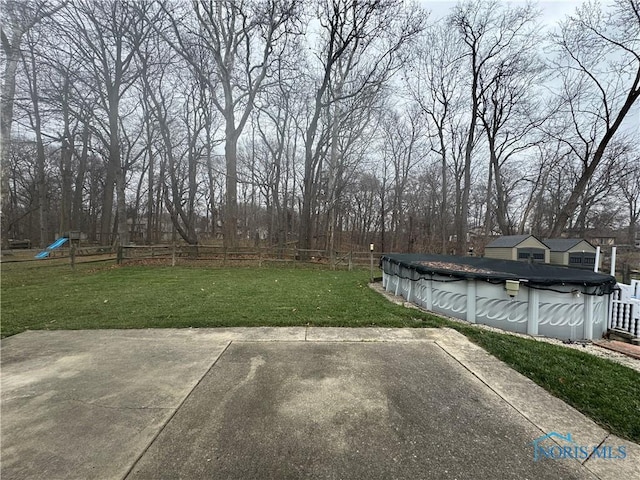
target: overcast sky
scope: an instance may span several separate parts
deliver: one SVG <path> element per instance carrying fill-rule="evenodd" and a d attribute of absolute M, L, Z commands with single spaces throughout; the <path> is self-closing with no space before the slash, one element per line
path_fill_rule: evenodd
<path fill-rule="evenodd" d="M 587 0 L 546 0 L 536 2 L 538 6 L 542 11 L 541 22 L 545 23 L 551 26 L 555 25 L 558 21 L 564 19 L 566 15 L 572 14 L 577 6 L 582 4 Z M 425 9 L 432 11 L 431 18 L 434 19 L 446 16 L 450 11 L 458 2 L 449 0 L 424 0 L 421 2 Z M 527 3 L 524 1 L 517 0 L 510 2 L 503 3 L 522 4 Z"/>

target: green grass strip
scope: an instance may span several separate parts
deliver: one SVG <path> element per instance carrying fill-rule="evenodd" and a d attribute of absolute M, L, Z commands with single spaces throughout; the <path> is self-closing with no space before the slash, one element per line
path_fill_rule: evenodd
<path fill-rule="evenodd" d="M 620 437 L 640 443 L 640 373 L 632 369 L 609 360 L 574 349 L 511 335 L 496 333 L 464 325 L 453 326 L 492 355 L 498 358 L 548 391 L 592 419 L 605 429 Z"/>

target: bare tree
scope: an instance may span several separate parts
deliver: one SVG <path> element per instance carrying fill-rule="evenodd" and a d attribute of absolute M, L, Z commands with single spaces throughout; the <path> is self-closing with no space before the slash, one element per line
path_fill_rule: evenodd
<path fill-rule="evenodd" d="M 415 51 L 409 58 L 405 71 L 405 83 L 413 100 L 419 107 L 426 117 L 430 150 L 439 158 L 440 170 L 437 177 L 439 181 L 435 186 L 440 196 L 440 208 L 436 214 L 439 220 L 440 250 L 443 254 L 448 253 L 448 244 L 451 231 L 451 220 L 453 209 L 458 213 L 461 209 L 461 190 L 462 172 L 460 164 L 461 121 L 465 112 L 464 95 L 463 53 L 455 31 L 443 23 L 429 27 Z M 451 180 L 456 194 L 451 198 Z"/>
<path fill-rule="evenodd" d="M 259 168 L 261 177 L 259 184 L 264 197 L 269 218 L 269 238 L 282 250 L 291 232 L 288 219 L 289 213 L 287 201 L 291 189 L 290 182 L 297 138 L 295 127 L 295 118 L 300 116 L 301 108 L 300 94 L 294 86 L 296 79 L 283 63 L 276 72 L 277 86 L 273 89 L 266 91 L 260 100 L 255 121 L 260 142 L 255 147 L 259 149 L 263 144 L 264 150 L 260 157 Z"/>
<path fill-rule="evenodd" d="M 580 162 L 580 174 L 567 199 L 563 203 L 553 224 L 550 236 L 560 236 L 579 205 L 580 200 L 618 132 L 625 129 L 624 125 L 640 95 L 640 2 L 636 0 L 616 0 L 609 10 L 603 11 L 598 3 L 586 3 L 577 10 L 575 15 L 562 22 L 554 39 L 557 50 L 555 66 L 559 72 L 562 87 L 559 93 L 565 124 L 555 134 L 556 138 L 563 140 Z"/>
<path fill-rule="evenodd" d="M 202 137 L 211 121 L 207 115 L 208 107 L 208 98 L 204 86 L 190 76 L 179 78 L 171 72 L 158 72 L 159 74 L 154 80 L 152 88 L 146 79 L 147 86 L 142 90 L 148 94 L 147 103 L 149 118 L 145 119 L 156 124 L 162 142 L 155 146 L 160 158 L 164 158 L 161 169 L 166 172 L 166 178 L 160 178 L 164 185 L 161 190 L 164 202 L 169 213 L 175 231 L 190 245 L 195 245 L 199 242 L 196 230 L 197 201 L 200 170 L 208 150 L 207 137 Z"/>
<path fill-rule="evenodd" d="M 0 175 L 2 179 L 0 183 L 0 211 L 4 212 L 4 208 L 9 190 L 9 177 L 7 169 L 9 164 L 9 156 L 14 107 L 17 68 L 20 61 L 22 40 L 27 32 L 44 19 L 53 15 L 65 6 L 65 0 L 53 5 L 45 0 L 3 0 L 0 5 L 0 9 L 4 14 L 3 22 L 0 26 L 0 38 L 4 60 L 4 69 L 2 83 L 0 117 Z M 6 248 L 6 227 L 3 213 L 2 222 L 2 245 Z"/>
<path fill-rule="evenodd" d="M 8 179 L 8 186 L 9 190 L 5 192 L 8 202 L 4 207 L 3 213 L 7 237 L 15 239 L 28 239 L 32 238 L 33 231 L 39 231 L 39 217 L 35 222 L 31 219 L 37 214 L 39 207 L 39 194 L 37 184 L 37 167 L 35 163 L 36 151 L 35 143 L 16 136 L 9 151 Z"/>
<path fill-rule="evenodd" d="M 381 125 L 382 114 L 388 107 L 385 103 L 384 92 L 388 89 L 376 87 L 334 105 L 334 115 L 330 118 L 331 130 L 331 139 L 326 171 L 327 183 L 326 198 L 327 238 L 326 247 L 334 261 L 336 248 L 340 243 L 342 236 L 342 225 L 349 214 L 347 210 L 348 204 L 343 200 L 343 195 L 349 184 L 353 182 L 357 172 L 365 162 L 370 162 L 372 157 L 371 146 L 379 132 Z"/>
<path fill-rule="evenodd" d="M 638 246 L 637 231 L 638 233 L 638 224 L 640 220 L 640 157 L 637 149 L 631 152 L 626 159 L 625 169 L 618 182 L 621 194 L 626 203 L 628 214 L 628 244 Z"/>
<path fill-rule="evenodd" d="M 59 232 L 67 232 L 71 229 L 81 230 L 86 222 L 83 218 L 83 196 L 89 155 L 91 147 L 91 125 L 98 94 L 94 89 L 88 87 L 87 83 L 83 77 L 85 70 L 74 54 L 73 43 L 61 26 L 58 18 L 53 17 L 51 22 L 46 22 L 46 29 L 36 42 L 33 59 L 44 76 L 40 82 L 40 98 L 25 106 L 28 111 L 40 101 L 45 102 L 48 115 L 51 119 L 47 124 L 50 140 L 61 145 L 60 166 L 62 186 L 61 191 Z M 31 70 L 36 70 L 34 65 Z"/>
<path fill-rule="evenodd" d="M 17 103 L 27 119 L 36 141 L 36 157 L 38 168 L 38 190 L 41 198 L 39 210 L 40 222 L 40 244 L 43 248 L 51 239 L 49 228 L 49 205 L 57 202 L 58 198 L 46 198 L 48 180 L 45 175 L 45 141 L 60 146 L 60 159 L 59 220 L 56 231 L 60 234 L 64 234 L 70 230 L 73 224 L 78 229 L 80 222 L 80 208 L 89 138 L 83 135 L 79 138 L 84 141 L 83 152 L 79 157 L 78 165 L 74 168 L 73 158 L 76 153 L 76 138 L 81 124 L 85 125 L 85 134 L 88 133 L 87 106 L 87 92 L 82 90 L 81 82 L 75 82 L 78 73 L 67 47 L 56 29 L 57 23 L 44 21 L 26 33 L 22 58 L 22 76 L 24 80 L 25 100 Z M 55 36 L 57 41 L 54 46 L 50 41 Z M 74 197 L 77 208 L 73 209 Z M 74 169 L 77 174 L 74 182 Z M 55 48 L 55 55 L 50 54 Z"/>
<path fill-rule="evenodd" d="M 37 59 L 36 44 L 40 40 L 39 35 L 35 34 L 34 29 L 30 29 L 26 34 L 26 48 L 22 56 L 23 70 L 25 75 L 28 97 L 30 101 L 26 113 L 31 127 L 35 135 L 37 176 L 36 180 L 38 196 L 39 228 L 39 247 L 44 248 L 50 240 L 47 226 L 49 218 L 49 200 L 47 196 L 47 178 L 45 170 L 46 159 L 45 155 L 45 141 L 43 134 L 44 122 L 42 108 L 40 100 L 42 93 L 40 85 L 42 72 Z"/>
<path fill-rule="evenodd" d="M 82 78 L 99 93 L 98 104 L 106 119 L 101 115 L 94 115 L 95 126 L 93 132 L 103 143 L 109 152 L 106 173 L 100 232 L 103 244 L 109 237 L 111 229 L 114 198 L 114 185 L 117 191 L 117 230 L 120 244 L 128 244 L 128 229 L 125 196 L 125 185 L 126 170 L 122 164 L 120 138 L 121 134 L 122 102 L 140 75 L 140 68 L 136 62 L 138 50 L 150 31 L 149 23 L 143 20 L 150 15 L 151 4 L 142 3 L 143 9 L 115 0 L 100 2 L 83 1 L 79 0 L 68 10 L 64 23 L 68 37 L 74 41 L 75 54 L 87 72 Z"/>
<path fill-rule="evenodd" d="M 380 189 L 380 181 L 376 176 L 362 169 L 354 175 L 354 181 L 350 184 L 346 186 L 344 193 L 344 199 L 349 203 L 351 216 L 349 229 L 351 232 L 351 243 L 357 245 L 363 245 L 376 242 L 374 235 L 376 231 L 381 232 L 381 227 L 377 222 L 379 215 L 380 208 L 378 204 L 378 200 Z M 378 245 L 378 247 L 384 250 L 383 246 Z"/>
<path fill-rule="evenodd" d="M 315 54 L 319 70 L 319 78 L 312 79 L 309 120 L 304 132 L 305 157 L 302 206 L 300 224 L 299 247 L 307 250 L 311 245 L 313 226 L 312 215 L 319 177 L 322 167 L 323 152 L 330 146 L 331 125 L 321 125 L 321 120 L 331 118 L 339 123 L 340 111 L 338 106 L 342 100 L 363 94 L 368 95 L 372 89 L 379 89 L 401 65 L 401 51 L 423 28 L 423 12 L 406 8 L 402 2 L 394 0 L 375 2 L 358 2 L 347 0 L 326 0 L 319 5 L 317 16 L 321 24 L 320 41 Z"/>
<path fill-rule="evenodd" d="M 524 234 L 529 224 L 538 226 L 535 233 L 540 234 L 539 229 L 541 225 L 539 220 L 530 222 L 530 219 L 533 214 L 539 214 L 539 208 L 543 201 L 544 193 L 548 178 L 551 172 L 550 164 L 554 163 L 559 157 L 561 146 L 558 142 L 552 143 L 538 143 L 535 148 L 535 153 L 530 155 L 530 159 L 536 168 L 530 169 L 529 174 L 522 177 L 522 183 L 528 183 L 527 192 L 523 201 L 523 210 L 520 216 L 517 233 Z"/>
<path fill-rule="evenodd" d="M 382 126 L 384 142 L 383 147 L 383 153 L 392 168 L 391 227 L 393 234 L 391 245 L 392 251 L 402 251 L 403 244 L 410 243 L 410 239 L 403 243 L 401 234 L 407 225 L 405 216 L 406 210 L 406 195 L 411 179 L 415 177 L 415 167 L 424 160 L 428 150 L 425 145 L 425 120 L 420 109 L 408 107 L 405 115 L 401 115 L 396 112 L 392 111 L 387 114 Z"/>
<path fill-rule="evenodd" d="M 609 146 L 605 156 L 589 181 L 579 201 L 575 216 L 572 215 L 570 229 L 580 236 L 584 237 L 588 228 L 596 226 L 588 222 L 601 207 L 617 193 L 619 181 L 626 173 L 628 166 L 625 161 L 629 154 L 630 145 L 625 142 L 614 140 Z M 582 173 L 578 162 L 574 162 L 571 167 L 579 167 L 573 172 L 574 178 L 574 186 Z M 620 201 L 618 196 L 615 201 Z"/>
<path fill-rule="evenodd" d="M 231 247 L 237 244 L 238 213 L 237 192 L 237 154 L 238 140 L 246 125 L 254 106 L 255 97 L 261 89 L 274 61 L 284 49 L 296 18 L 298 5 L 297 0 L 271 0 L 263 3 L 246 1 L 221 0 L 216 2 L 198 1 L 193 2 L 196 24 L 185 21 L 180 22 L 176 19 L 173 23 L 173 37 L 166 37 L 170 43 L 183 57 L 202 81 L 207 83 L 211 91 L 211 102 L 224 118 L 225 126 L 226 200 L 224 224 L 224 246 Z M 211 61 L 202 63 L 200 53 L 206 51 Z M 163 9 L 169 14 L 167 5 L 163 3 Z"/>
<path fill-rule="evenodd" d="M 480 108 L 484 91 L 491 82 L 491 71 L 497 62 L 499 75 L 501 62 L 495 60 L 508 58 L 526 36 L 537 13 L 529 3 L 522 7 L 506 6 L 495 0 L 477 2 L 468 1 L 455 7 L 449 19 L 449 24 L 457 30 L 464 46 L 470 77 L 468 81 L 469 101 L 468 125 L 464 155 L 464 177 L 460 215 L 456 220 L 456 249 L 459 254 L 466 251 L 469 196 L 471 189 L 471 179 L 472 157 L 478 134 L 477 130 Z"/>
<path fill-rule="evenodd" d="M 495 198 L 495 217 L 498 229 L 504 235 L 513 234 L 517 223 L 510 210 L 512 199 L 508 192 L 516 187 L 507 177 L 506 172 L 515 168 L 513 160 L 525 158 L 529 150 L 539 142 L 540 138 L 535 132 L 545 118 L 540 97 L 543 91 L 538 87 L 542 82 L 543 66 L 537 57 L 535 50 L 540 40 L 533 25 L 534 13 L 521 12 L 523 22 L 528 22 L 506 47 L 505 51 L 488 64 L 479 81 L 481 94 L 478 115 L 486 137 L 489 156 L 489 181 L 487 187 L 489 205 L 491 197 Z M 491 222 L 485 221 L 485 231 L 489 233 L 492 229 Z M 520 176 L 514 176 L 514 181 L 519 182 Z"/>

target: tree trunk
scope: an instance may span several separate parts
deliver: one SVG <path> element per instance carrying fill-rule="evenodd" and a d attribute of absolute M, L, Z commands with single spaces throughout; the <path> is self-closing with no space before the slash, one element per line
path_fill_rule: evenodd
<path fill-rule="evenodd" d="M 198 187 L 197 178 L 197 153 L 194 148 L 189 154 L 188 177 L 189 192 L 187 206 L 187 221 L 188 243 L 191 245 L 197 245 L 198 239 L 196 229 L 196 222 L 195 201 Z"/>
<path fill-rule="evenodd" d="M 226 177 L 226 200 L 224 226 L 224 238 L 223 240 L 225 248 L 233 248 L 238 246 L 238 238 L 237 234 L 238 220 L 237 187 L 237 134 L 234 125 L 233 117 L 227 120 L 225 147 Z"/>
<path fill-rule="evenodd" d="M 303 182 L 303 194 L 302 207 L 300 215 L 300 226 L 299 241 L 298 245 L 299 249 L 306 250 L 311 248 L 312 226 L 312 213 L 316 190 L 314 182 L 317 165 L 313 149 L 313 145 L 317 132 L 320 111 L 321 97 L 321 91 L 316 94 L 316 110 L 307 130 L 307 134 L 305 140 L 305 166 Z M 306 257 L 306 252 L 302 252 L 301 256 Z"/>
<path fill-rule="evenodd" d="M 495 145 L 495 137 L 490 136 L 489 139 L 489 145 L 490 161 L 493 168 L 494 176 L 494 180 L 496 188 L 496 220 L 499 228 L 502 235 L 510 235 L 512 232 L 507 217 L 507 210 L 505 189 L 502 180 L 499 162 L 496 154 Z"/>
<path fill-rule="evenodd" d="M 100 241 L 102 245 L 109 245 L 111 241 L 114 195 L 114 190 L 117 174 L 120 167 L 120 151 L 118 129 L 118 105 L 117 101 L 110 101 L 110 109 L 109 113 L 110 117 L 109 148 L 109 156 L 107 162 L 102 208 L 102 212 L 100 234 Z"/>
<path fill-rule="evenodd" d="M 448 228 L 449 219 L 448 218 L 448 193 L 447 189 L 448 185 L 448 176 L 446 158 L 446 145 L 444 141 L 444 136 L 441 128 L 439 128 L 439 132 L 440 146 L 442 153 L 441 173 L 442 175 L 441 221 L 441 254 L 447 254 Z"/>
<path fill-rule="evenodd" d="M 338 142 L 340 115 L 340 109 L 336 102 L 333 109 L 333 115 L 331 127 L 331 141 L 328 174 L 328 194 L 327 243 L 327 247 L 331 264 L 335 265 L 335 232 L 337 220 L 336 204 L 337 202 L 338 172 Z M 341 90 L 341 83 L 336 87 L 336 94 L 340 96 Z"/>
<path fill-rule="evenodd" d="M 2 211 L 2 224 L 0 229 L 2 233 L 2 249 L 8 248 L 7 225 L 8 217 L 7 213 L 9 205 L 9 172 L 11 144 L 11 133 L 14 105 L 16 73 L 20 55 L 19 45 L 21 41 L 22 31 L 13 36 L 11 45 L 4 48 L 5 58 L 5 67 L 3 76 L 2 91 L 0 114 L 0 180 L 0 211 Z"/>
<path fill-rule="evenodd" d="M 461 201 L 460 215 L 456 220 L 457 225 L 456 234 L 456 253 L 463 256 L 467 249 L 467 239 L 469 202 L 471 183 L 471 170 L 473 147 L 475 140 L 476 117 L 477 113 L 478 101 L 476 92 L 477 90 L 477 76 L 474 75 L 472 100 L 472 107 L 471 120 L 465 148 L 464 163 L 464 177 Z"/>
<path fill-rule="evenodd" d="M 493 169 L 490 161 L 489 167 L 488 178 L 486 186 L 487 186 L 486 198 L 485 199 L 486 203 L 486 207 L 484 225 L 484 235 L 486 240 L 490 237 L 492 233 L 493 228 L 491 217 L 492 190 L 493 178 Z"/>
<path fill-rule="evenodd" d="M 48 232 L 48 209 L 47 188 L 45 170 L 45 162 L 46 160 L 43 141 L 38 119 L 37 123 L 36 134 L 37 154 L 36 152 L 37 168 L 37 184 L 38 192 L 40 244 L 41 248 L 45 248 L 48 244 L 49 237 Z M 39 118 L 39 113 L 34 116 Z M 34 106 L 36 112 L 38 107 Z"/>
<path fill-rule="evenodd" d="M 38 196 L 38 200 L 40 243 L 41 249 L 47 246 L 49 238 L 48 233 L 48 209 L 47 188 L 45 166 L 46 158 L 42 134 L 41 118 L 39 104 L 39 97 L 37 70 L 35 62 L 35 57 L 31 51 L 31 72 L 30 91 L 33 108 L 32 125 L 36 138 L 36 166 L 37 172 L 36 177 Z"/>
<path fill-rule="evenodd" d="M 82 134 L 82 150 L 78 160 L 78 168 L 75 179 L 74 186 L 71 226 L 74 229 L 81 230 L 83 226 L 82 223 L 83 191 L 84 180 L 87 168 L 90 132 L 88 120 L 84 122 Z"/>
<path fill-rule="evenodd" d="M 119 245 L 124 246 L 129 245 L 129 233 L 127 221 L 127 215 L 125 198 L 125 172 L 121 165 L 118 165 L 116 172 L 117 207 L 117 214 L 118 218 L 117 227 Z"/>
<path fill-rule="evenodd" d="M 147 140 L 147 152 L 149 164 L 148 167 L 147 195 L 146 236 L 146 244 L 153 244 L 153 229 L 154 207 L 154 180 L 155 162 L 153 150 L 153 136 L 151 130 L 150 108 L 147 106 L 146 132 Z"/>
<path fill-rule="evenodd" d="M 60 164 L 61 172 L 61 195 L 60 216 L 59 233 L 63 234 L 71 229 L 72 195 L 72 177 L 71 158 L 73 150 L 73 143 L 67 130 L 65 137 L 71 140 L 70 142 L 64 139 L 62 143 L 61 158 Z"/>

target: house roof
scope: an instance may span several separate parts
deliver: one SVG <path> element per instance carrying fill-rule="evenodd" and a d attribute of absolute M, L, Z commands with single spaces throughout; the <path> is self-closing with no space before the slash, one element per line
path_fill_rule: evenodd
<path fill-rule="evenodd" d="M 531 235 L 512 235 L 508 236 L 503 236 L 496 239 L 489 243 L 485 248 L 511 248 L 515 247 L 527 239 L 531 237 L 539 241 L 535 236 Z"/>
<path fill-rule="evenodd" d="M 565 252 L 569 250 L 577 245 L 583 241 L 587 242 L 593 247 L 589 242 L 583 239 L 579 238 L 556 238 L 554 239 L 545 239 L 544 242 L 550 249 L 551 251 L 558 252 Z"/>

